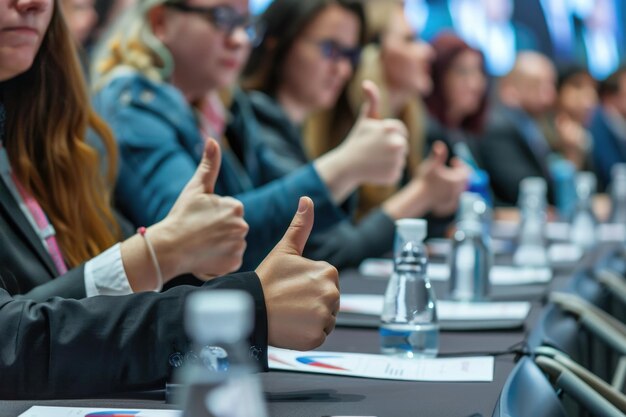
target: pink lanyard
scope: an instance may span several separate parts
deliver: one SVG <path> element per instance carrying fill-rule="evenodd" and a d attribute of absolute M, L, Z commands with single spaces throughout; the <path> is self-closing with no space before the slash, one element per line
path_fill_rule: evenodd
<path fill-rule="evenodd" d="M 38 229 L 37 231 L 52 259 L 59 275 L 65 274 L 68 270 L 63 258 L 62 254 L 55 237 L 55 230 L 48 220 L 43 210 L 39 204 L 24 188 L 11 170 L 8 164 L 8 158 L 5 150 L 0 141 L 0 152 L 3 154 L 1 158 L 7 166 L 2 168 L 3 174 L 9 173 L 11 175 L 2 175 L 7 183 L 10 179 L 19 194 L 14 196 L 18 200 L 18 204 L 23 203 L 28 209 L 31 218 L 35 223 Z M 11 189 L 10 184 L 6 185 Z"/>

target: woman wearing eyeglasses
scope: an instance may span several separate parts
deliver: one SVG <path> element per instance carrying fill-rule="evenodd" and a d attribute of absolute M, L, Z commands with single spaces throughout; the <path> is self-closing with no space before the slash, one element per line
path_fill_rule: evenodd
<path fill-rule="evenodd" d="M 396 116 L 401 113 L 384 112 L 376 86 L 362 78 L 358 82 L 360 112 L 357 117 L 349 110 L 351 102 L 345 89 L 359 63 L 359 55 L 364 28 L 363 14 L 356 11 L 350 2 L 327 0 L 275 0 L 260 18 L 267 31 L 264 40 L 253 52 L 245 73 L 244 86 L 249 89 L 249 96 L 262 131 L 262 136 L 272 153 L 272 159 L 278 161 L 273 170 L 264 172 L 264 179 L 269 181 L 307 163 L 309 158 L 303 142 L 303 132 L 317 113 L 334 109 L 326 114 L 329 125 L 338 126 L 341 131 L 308 132 L 314 144 L 325 144 L 330 137 L 336 138 L 341 135 L 337 149 L 344 147 L 352 138 L 344 139 L 349 130 L 358 131 L 360 126 L 382 116 Z M 464 186 L 465 172 L 452 172 L 444 166 L 445 159 L 438 155 L 427 160 L 419 170 L 414 162 L 422 152 L 413 136 L 408 159 L 414 174 L 407 173 L 409 183 L 398 192 L 397 182 L 385 185 L 384 190 L 393 189 L 381 200 L 377 200 L 375 208 L 357 222 L 345 221 L 329 231 L 313 237 L 309 244 L 308 256 L 325 259 L 338 267 L 358 265 L 364 258 L 380 256 L 391 250 L 394 236 L 394 220 L 407 217 L 420 217 L 445 204 L 453 210 L 455 206 L 454 198 Z M 409 123 L 409 136 L 413 133 L 411 127 L 418 121 L 405 118 Z M 436 195 L 440 190 L 453 192 L 441 198 Z M 388 119 L 386 123 L 401 124 L 406 133 L 406 126 L 399 121 Z M 360 156 L 354 153 L 351 163 L 358 165 Z M 379 85 L 382 79 L 374 78 Z"/>
<path fill-rule="evenodd" d="M 145 0 L 129 12 L 97 56 L 94 78 L 97 93 L 96 106 L 105 119 L 112 125 L 119 143 L 123 162 L 116 195 L 123 212 L 134 222 L 146 224 L 157 221 L 167 212 L 198 162 L 204 138 L 209 135 L 219 138 L 224 151 L 222 170 L 216 186 L 217 194 L 234 196 L 243 202 L 250 229 L 243 267 L 254 267 L 278 239 L 289 222 L 300 195 L 305 194 L 313 198 L 316 208 L 316 230 L 322 230 L 345 218 L 345 213 L 337 207 L 361 183 L 369 179 L 384 183 L 396 181 L 403 168 L 406 144 L 401 127 L 390 127 L 377 121 L 364 127 L 370 138 L 364 141 L 354 141 L 352 145 L 303 166 L 286 176 L 263 186 L 261 173 L 276 162 L 268 158 L 254 116 L 245 96 L 233 87 L 253 45 L 259 38 L 259 29 L 249 20 L 247 0 L 191 0 L 181 1 Z M 347 163 L 355 153 L 362 155 L 363 162 L 356 171 L 346 169 Z M 367 169 L 364 155 L 369 155 L 377 170 Z"/>

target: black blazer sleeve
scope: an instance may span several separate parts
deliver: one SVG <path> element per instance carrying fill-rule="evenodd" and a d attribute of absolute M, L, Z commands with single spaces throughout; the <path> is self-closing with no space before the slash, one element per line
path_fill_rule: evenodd
<path fill-rule="evenodd" d="M 84 280 L 84 264 L 69 271 L 65 274 L 41 285 L 35 287 L 25 294 L 15 296 L 16 299 L 26 299 L 38 302 L 42 302 L 54 297 L 59 297 L 71 299 L 81 299 L 86 297 L 86 292 Z"/>
<path fill-rule="evenodd" d="M 145 293 L 121 297 L 95 297 L 81 300 L 53 299 L 44 303 L 14 299 L 4 290 L 0 288 L 0 399 L 38 399 L 91 397 L 132 391 L 163 388 L 172 371 L 172 355 L 182 358 L 186 353 L 188 342 L 184 334 L 182 315 L 184 297 L 191 291 L 198 290 L 191 287 L 178 287 L 161 294 Z M 245 290 L 254 297 L 256 309 L 256 324 L 251 340 L 252 352 L 256 353 L 263 369 L 267 368 L 267 322 L 264 298 L 260 281 L 254 272 L 219 278 L 204 284 L 205 289 L 229 288 Z"/>

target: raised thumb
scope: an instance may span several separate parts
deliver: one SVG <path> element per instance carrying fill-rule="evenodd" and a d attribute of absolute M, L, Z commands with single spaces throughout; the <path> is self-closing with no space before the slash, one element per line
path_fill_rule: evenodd
<path fill-rule="evenodd" d="M 202 159 L 193 177 L 190 181 L 188 187 L 204 193 L 213 193 L 214 191 L 221 164 L 221 152 L 219 144 L 213 138 L 208 138 L 205 143 Z"/>
<path fill-rule="evenodd" d="M 380 119 L 380 91 L 377 85 L 373 82 L 369 80 L 365 80 L 362 84 L 362 88 L 365 98 L 364 102 L 361 109 L 361 117 L 364 117 L 374 119 Z"/>
<path fill-rule="evenodd" d="M 433 144 L 430 155 L 430 158 L 436 162 L 441 165 L 445 165 L 448 157 L 448 151 L 447 147 L 442 141 L 437 141 Z"/>
<path fill-rule="evenodd" d="M 314 222 L 314 202 L 308 197 L 300 197 L 298 210 L 286 232 L 279 244 L 277 245 L 283 253 L 287 253 L 295 255 L 302 255 L 304 249 L 312 229 Z"/>

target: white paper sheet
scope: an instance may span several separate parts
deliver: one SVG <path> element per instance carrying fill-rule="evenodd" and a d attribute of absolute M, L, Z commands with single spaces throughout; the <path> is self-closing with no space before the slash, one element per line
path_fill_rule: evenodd
<path fill-rule="evenodd" d="M 473 303 L 439 300 L 437 303 L 437 311 L 439 319 L 443 321 L 470 321 L 487 320 L 491 321 L 498 320 L 524 320 L 530 311 L 532 305 L 528 302 L 489 302 Z M 362 314 L 380 316 L 383 308 L 384 299 L 383 295 L 356 294 L 343 294 L 340 300 L 340 310 L 341 312 Z"/>
<path fill-rule="evenodd" d="M 597 231 L 598 235 L 598 239 L 603 242 L 622 242 L 626 241 L 626 226 L 622 224 L 617 224 L 607 223 L 605 224 L 600 224 Z"/>
<path fill-rule="evenodd" d="M 551 268 L 523 268 L 512 266 L 497 265 L 492 267 L 490 274 L 490 280 L 493 285 L 507 286 L 518 285 L 540 284 L 550 282 L 553 276 Z M 391 275 L 393 271 L 393 261 L 389 259 L 366 259 L 361 264 L 358 271 L 365 276 L 378 276 L 382 277 Z M 448 281 L 450 273 L 449 265 L 442 263 L 429 263 L 427 273 L 429 278 L 433 281 Z"/>
<path fill-rule="evenodd" d="M 497 265 L 492 267 L 490 274 L 490 280 L 493 285 L 499 285 L 503 286 L 510 285 L 525 285 L 539 283 L 547 283 L 552 279 L 553 275 L 551 268 L 523 268 L 512 266 L 507 266 Z M 429 263 L 427 273 L 429 278 L 434 281 L 448 281 L 451 268 L 446 264 Z"/>
<path fill-rule="evenodd" d="M 575 245 L 567 243 L 555 243 L 550 245 L 548 249 L 548 257 L 552 263 L 557 264 L 570 263 L 574 263 L 580 260 L 584 254 L 583 250 L 579 247 Z"/>
<path fill-rule="evenodd" d="M 443 358 L 429 359 L 402 359 L 381 355 L 315 351 L 301 352 L 270 347 L 268 353 L 269 365 L 270 369 L 369 378 L 413 381 L 448 382 L 488 382 L 493 381 L 494 357 Z"/>
<path fill-rule="evenodd" d="M 623 242 L 626 238 L 626 227 L 621 224 L 616 224 L 607 223 L 603 224 L 599 224 L 596 229 L 597 239 L 602 242 Z M 559 223 L 548 223 L 546 230 L 546 237 L 551 240 L 558 241 L 570 241 L 570 224 L 561 222 Z"/>
<path fill-rule="evenodd" d="M 178 410 L 145 410 L 125 408 L 96 408 L 74 407 L 65 407 L 33 406 L 18 417 L 123 417 L 182 417 L 182 412 Z"/>

